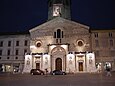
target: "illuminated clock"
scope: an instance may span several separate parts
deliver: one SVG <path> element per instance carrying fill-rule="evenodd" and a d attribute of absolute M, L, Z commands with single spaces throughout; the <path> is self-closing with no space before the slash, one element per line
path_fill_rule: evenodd
<path fill-rule="evenodd" d="M 61 11 L 61 7 L 57 5 L 54 5 L 53 8 L 53 16 L 60 16 Z"/>

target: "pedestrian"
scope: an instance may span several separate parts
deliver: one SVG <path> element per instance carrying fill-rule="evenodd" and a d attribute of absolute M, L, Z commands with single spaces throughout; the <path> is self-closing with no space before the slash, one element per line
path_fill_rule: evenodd
<path fill-rule="evenodd" d="M 101 73 L 101 65 L 99 64 L 97 68 L 97 72 L 100 73 Z"/>
<path fill-rule="evenodd" d="M 106 69 L 107 73 L 106 76 L 112 76 L 111 71 L 111 70 L 108 66 Z"/>
<path fill-rule="evenodd" d="M 46 77 L 48 75 L 48 71 L 47 68 L 45 69 Z"/>

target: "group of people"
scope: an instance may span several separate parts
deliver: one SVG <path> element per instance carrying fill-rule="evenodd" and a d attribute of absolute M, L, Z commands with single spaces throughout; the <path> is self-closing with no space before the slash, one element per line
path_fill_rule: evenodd
<path fill-rule="evenodd" d="M 112 76 L 111 71 L 111 67 L 110 67 L 106 65 L 105 67 L 106 75 L 107 76 Z M 97 71 L 99 73 L 103 72 L 102 71 L 101 66 L 98 66 Z"/>

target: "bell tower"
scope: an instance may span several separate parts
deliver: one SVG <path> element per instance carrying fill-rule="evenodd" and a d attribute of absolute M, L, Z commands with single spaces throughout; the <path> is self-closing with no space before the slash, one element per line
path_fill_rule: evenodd
<path fill-rule="evenodd" d="M 71 0 L 48 0 L 48 20 L 50 20 L 56 17 L 61 17 L 67 19 L 71 19 L 71 9 L 70 11 L 71 5 Z"/>

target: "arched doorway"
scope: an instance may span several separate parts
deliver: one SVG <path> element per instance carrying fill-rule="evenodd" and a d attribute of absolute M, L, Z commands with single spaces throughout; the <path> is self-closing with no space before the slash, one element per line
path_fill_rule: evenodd
<path fill-rule="evenodd" d="M 66 70 L 66 59 L 65 55 L 66 57 L 66 52 L 64 48 L 59 46 L 58 44 L 58 46 L 52 49 L 51 54 L 51 69 L 52 71 L 57 69 L 58 70 Z"/>
<path fill-rule="evenodd" d="M 55 66 L 56 70 L 62 70 L 62 59 L 61 58 L 57 58 L 55 62 Z"/>

